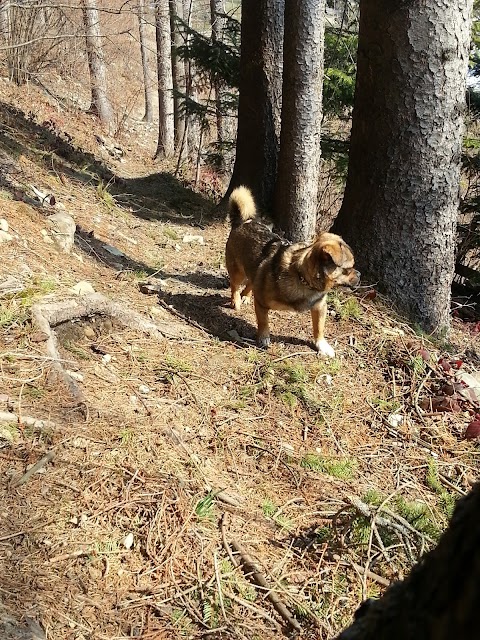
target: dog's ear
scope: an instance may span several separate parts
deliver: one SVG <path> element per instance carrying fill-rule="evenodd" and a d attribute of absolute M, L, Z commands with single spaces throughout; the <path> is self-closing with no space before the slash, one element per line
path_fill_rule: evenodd
<path fill-rule="evenodd" d="M 346 248 L 343 244 L 336 241 L 328 241 L 319 247 L 320 251 L 320 255 L 325 263 L 331 261 L 337 266 L 341 266 L 345 264 L 348 260 L 348 256 Z"/>

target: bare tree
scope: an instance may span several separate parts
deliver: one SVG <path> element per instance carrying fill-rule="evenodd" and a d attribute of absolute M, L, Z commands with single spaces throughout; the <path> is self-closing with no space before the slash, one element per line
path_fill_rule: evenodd
<path fill-rule="evenodd" d="M 89 110 L 98 116 L 103 124 L 110 124 L 113 119 L 113 110 L 107 95 L 106 67 L 104 58 L 100 25 L 99 14 L 95 0 L 82 0 L 82 6 L 86 35 L 86 47 L 90 74 L 91 88 L 91 105 Z"/>
<path fill-rule="evenodd" d="M 145 0 L 138 0 L 138 18 L 139 34 L 141 57 L 144 82 L 144 90 L 145 112 L 143 119 L 146 122 L 151 123 L 153 119 L 153 97 L 152 86 L 150 77 L 147 40 L 147 25 L 145 13 Z"/>
<path fill-rule="evenodd" d="M 182 143 L 185 145 L 185 131 L 186 123 L 185 114 L 180 107 L 180 94 L 185 95 L 186 91 L 185 64 L 177 54 L 177 49 L 182 43 L 181 35 L 178 28 L 177 19 L 183 19 L 183 5 L 181 0 L 170 0 L 170 13 L 171 27 L 172 49 L 173 98 L 174 100 L 174 113 L 175 149 L 181 149 Z"/>
<path fill-rule="evenodd" d="M 251 189 L 259 205 L 269 210 L 273 209 L 273 198 L 277 167 L 278 145 L 279 141 L 282 83 L 282 60 L 284 7 L 283 0 L 242 0 L 241 47 L 238 122 L 235 165 L 229 187 L 225 195 L 224 201 L 235 187 L 244 184 Z"/>
<path fill-rule="evenodd" d="M 455 228 L 459 201 L 459 180 L 465 87 L 469 42 L 469 22 L 472 0 L 423 0 L 416 2 L 361 0 L 357 79 L 353 116 L 348 177 L 344 199 L 334 230 L 342 234 L 355 250 L 359 267 L 366 275 L 377 281 L 402 311 L 428 331 L 446 329 L 449 323 L 450 291 L 454 266 Z"/>
<path fill-rule="evenodd" d="M 298 242 L 309 242 L 315 233 L 319 176 L 321 151 L 320 146 L 320 131 L 322 112 L 323 55 L 325 2 L 317 0 L 285 0 L 285 17 L 283 82 L 280 147 L 278 162 L 278 171 L 275 195 L 275 219 L 290 240 Z"/>
<path fill-rule="evenodd" d="M 159 128 L 157 149 L 154 158 L 167 158 L 173 156 L 174 152 L 174 114 L 171 45 L 170 17 L 169 0 L 156 0 L 155 7 L 156 40 L 157 44 L 157 63 L 159 110 Z"/>

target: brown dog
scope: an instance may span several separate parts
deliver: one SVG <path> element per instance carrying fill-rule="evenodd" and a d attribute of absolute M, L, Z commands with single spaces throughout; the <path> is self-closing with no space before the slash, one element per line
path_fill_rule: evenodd
<path fill-rule="evenodd" d="M 258 329 L 257 342 L 260 347 L 268 347 L 270 340 L 268 317 L 269 310 L 311 311 L 315 349 L 326 356 L 334 357 L 335 353 L 324 337 L 324 329 L 327 311 L 326 293 L 336 285 L 355 285 L 359 284 L 360 273 L 353 268 L 354 260 L 351 249 L 338 235 L 323 232 L 309 245 L 300 243 L 292 244 L 273 233 L 268 225 L 257 217 L 256 207 L 250 190 L 245 187 L 239 187 L 230 195 L 229 210 L 231 230 L 226 246 L 226 265 L 230 279 L 232 305 L 237 311 L 253 290 Z"/>

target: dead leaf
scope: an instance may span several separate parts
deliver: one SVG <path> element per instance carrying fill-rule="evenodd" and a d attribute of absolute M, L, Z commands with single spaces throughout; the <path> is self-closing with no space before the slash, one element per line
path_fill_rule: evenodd
<path fill-rule="evenodd" d="M 468 425 L 464 435 L 465 439 L 469 440 L 474 439 L 480 437 L 480 419 L 475 419 Z"/>

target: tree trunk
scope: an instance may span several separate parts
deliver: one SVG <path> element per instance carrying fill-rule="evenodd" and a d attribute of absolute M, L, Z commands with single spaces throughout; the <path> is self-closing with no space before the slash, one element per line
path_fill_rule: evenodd
<path fill-rule="evenodd" d="M 213 88 L 215 92 L 215 108 L 216 118 L 217 140 L 219 147 L 219 151 L 222 157 L 221 170 L 225 170 L 225 164 L 223 161 L 223 155 L 224 151 L 222 146 L 226 138 L 224 128 L 224 123 L 222 109 L 222 82 L 216 78 L 213 83 Z M 221 42 L 223 37 L 223 31 L 224 19 L 222 15 L 224 12 L 224 4 L 223 0 L 210 0 L 210 11 L 212 31 L 211 36 L 213 44 Z"/>
<path fill-rule="evenodd" d="M 241 50 L 238 119 L 235 165 L 230 184 L 224 199 L 228 198 L 234 188 L 243 184 L 250 188 L 259 206 L 268 210 L 273 209 L 273 198 L 277 167 L 277 161 L 280 127 L 282 80 L 283 21 L 284 9 L 283 0 L 242 0 Z"/>
<path fill-rule="evenodd" d="M 420 0 L 412 2 L 361 0 L 357 79 L 352 128 L 349 169 L 344 200 L 334 230 L 343 235 L 356 251 L 357 265 L 369 277 L 378 281 L 380 286 L 398 306 L 427 331 L 442 330 L 448 328 L 450 292 L 454 263 L 455 230 L 458 202 L 462 123 L 469 41 L 469 18 L 472 0 Z"/>
<path fill-rule="evenodd" d="M 280 147 L 278 162 L 278 173 L 275 191 L 275 220 L 290 240 L 297 242 L 309 242 L 315 234 L 317 211 L 317 200 L 321 152 L 320 145 L 320 132 L 322 116 L 322 96 L 325 2 L 317 0 L 285 0 L 285 18 L 283 84 Z"/>
<path fill-rule="evenodd" d="M 147 25 L 145 17 L 145 0 L 138 0 L 138 16 L 139 36 L 144 85 L 145 113 L 142 120 L 150 124 L 153 120 L 153 95 L 148 62 L 148 50 L 146 29 Z"/>
<path fill-rule="evenodd" d="M 0 21 L 1 43 L 5 46 L 10 46 L 12 42 L 11 33 L 10 0 L 0 0 Z M 12 80 L 13 76 L 12 50 L 7 49 L 6 53 L 6 57 L 9 79 Z"/>
<path fill-rule="evenodd" d="M 91 91 L 92 95 L 90 111 L 99 117 L 102 123 L 107 125 L 111 123 L 113 119 L 113 110 L 110 102 L 107 96 L 107 91 L 106 70 L 101 35 L 99 16 L 96 4 L 96 0 L 82 0 L 82 5 L 84 21 L 86 33 L 86 45 L 91 85 Z"/>
<path fill-rule="evenodd" d="M 158 87 L 159 109 L 159 129 L 157 149 L 154 158 L 165 158 L 172 157 L 174 153 L 174 123 L 173 86 L 172 71 L 169 0 L 156 0 L 155 7 L 155 15 L 157 50 Z"/>
<path fill-rule="evenodd" d="M 186 91 L 185 84 L 185 64 L 177 55 L 177 48 L 182 45 L 182 39 L 175 18 L 183 19 L 183 6 L 181 0 L 170 0 L 170 11 L 172 50 L 173 92 L 174 110 L 175 149 L 180 150 L 185 134 L 185 114 L 181 111 L 180 106 L 181 100 L 178 93 L 185 95 Z"/>
<path fill-rule="evenodd" d="M 458 502 L 449 527 L 441 538 L 437 548 L 426 555 L 413 569 L 405 581 L 393 584 L 378 601 L 367 601 L 364 613 L 360 610 L 356 621 L 339 636 L 337 640 L 471 640 L 479 637 L 480 557 L 480 484 L 477 484 L 468 496 Z"/>

